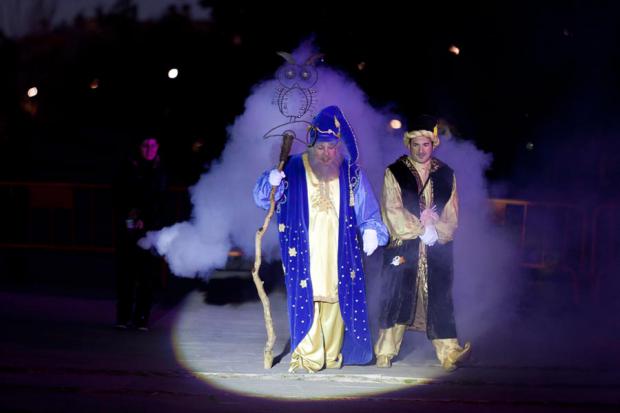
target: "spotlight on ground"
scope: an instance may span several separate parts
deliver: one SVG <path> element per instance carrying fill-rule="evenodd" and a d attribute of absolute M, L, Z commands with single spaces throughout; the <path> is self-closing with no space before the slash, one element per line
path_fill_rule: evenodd
<path fill-rule="evenodd" d="M 414 387 L 436 383 L 444 373 L 439 365 L 430 366 L 423 360 L 416 361 L 411 356 L 399 358 L 391 369 L 379 369 L 372 364 L 365 366 L 346 365 L 337 370 L 323 370 L 313 374 L 302 373 L 296 374 L 287 373 L 292 351 L 288 346 L 289 335 L 285 292 L 280 290 L 270 292 L 271 312 L 277 336 L 274 351 L 277 361 L 271 369 L 263 369 L 263 351 L 266 335 L 261 303 L 256 297 L 235 303 L 211 304 L 205 301 L 204 293 L 195 290 L 187 296 L 177 312 L 172 334 L 172 341 L 177 361 L 193 376 L 198 378 L 210 386 L 241 395 L 270 399 L 296 401 L 319 400 L 347 400 L 400 391 Z M 225 293 L 222 289 L 215 289 L 208 294 Z M 254 288 L 251 279 L 246 279 L 248 288 Z M 238 279 L 236 286 L 245 288 Z M 417 356 L 422 357 L 418 348 Z"/>

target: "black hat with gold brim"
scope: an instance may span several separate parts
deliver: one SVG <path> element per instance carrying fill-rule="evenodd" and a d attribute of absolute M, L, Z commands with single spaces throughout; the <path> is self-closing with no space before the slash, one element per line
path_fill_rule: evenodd
<path fill-rule="evenodd" d="M 431 140 L 433 147 L 439 146 L 440 142 L 438 131 L 438 119 L 429 115 L 422 115 L 415 118 L 408 126 L 408 131 L 404 133 L 403 140 L 404 145 L 409 148 L 411 140 L 417 137 L 425 137 Z"/>

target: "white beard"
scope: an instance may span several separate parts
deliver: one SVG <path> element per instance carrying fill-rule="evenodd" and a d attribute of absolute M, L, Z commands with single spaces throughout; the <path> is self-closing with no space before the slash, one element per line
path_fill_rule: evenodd
<path fill-rule="evenodd" d="M 330 181 L 338 178 L 340 171 L 340 167 L 344 158 L 342 153 L 338 152 L 336 156 L 328 163 L 323 162 L 318 159 L 316 153 L 312 149 L 308 149 L 308 159 L 312 170 L 319 180 L 324 181 Z"/>

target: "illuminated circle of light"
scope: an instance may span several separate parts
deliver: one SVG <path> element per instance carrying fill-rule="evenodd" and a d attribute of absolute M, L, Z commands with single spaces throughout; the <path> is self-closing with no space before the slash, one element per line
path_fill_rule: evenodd
<path fill-rule="evenodd" d="M 36 87 L 32 87 L 28 89 L 27 94 L 28 97 L 32 98 L 38 95 L 38 88 Z"/>
<path fill-rule="evenodd" d="M 460 48 L 455 45 L 451 45 L 448 50 L 449 50 L 449 52 L 457 56 L 460 54 Z"/>
<path fill-rule="evenodd" d="M 179 74 L 179 70 L 176 68 L 171 68 L 168 72 L 168 78 L 172 79 L 176 79 L 177 78 Z"/>
<path fill-rule="evenodd" d="M 335 399 L 360 397 L 388 393 L 435 382 L 444 374 L 440 367 L 418 366 L 412 365 L 407 356 L 390 369 L 378 369 L 375 365 L 357 366 L 344 365 L 340 370 L 325 370 L 312 374 L 288 374 L 291 350 L 286 353 L 281 361 L 268 370 L 263 368 L 263 352 L 266 336 L 262 307 L 258 300 L 241 304 L 213 305 L 206 304 L 202 293 L 196 291 L 189 294 L 179 308 L 172 331 L 172 343 L 177 361 L 194 376 L 211 386 L 229 392 L 261 398 L 293 400 Z M 278 356 L 286 346 L 289 338 L 285 293 L 276 291 L 270 294 L 271 308 L 276 336 L 274 356 Z"/>
<path fill-rule="evenodd" d="M 532 151 L 534 148 L 534 143 L 532 142 L 527 142 L 526 144 L 526 148 L 528 151 Z"/>
<path fill-rule="evenodd" d="M 390 128 L 394 130 L 398 130 L 402 128 L 402 122 L 398 119 L 391 119 L 389 123 Z"/>

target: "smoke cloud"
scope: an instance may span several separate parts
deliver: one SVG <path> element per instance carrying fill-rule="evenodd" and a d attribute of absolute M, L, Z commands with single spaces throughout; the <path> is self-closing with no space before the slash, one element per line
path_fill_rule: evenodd
<path fill-rule="evenodd" d="M 229 140 L 220 159 L 190 190 L 194 207 L 191 219 L 149 234 L 143 242 L 144 247 L 154 246 L 166 259 L 175 275 L 187 277 L 200 276 L 206 278 L 212 270 L 225 265 L 228 251 L 235 245 L 247 252 L 253 252 L 255 231 L 263 222 L 265 212 L 254 205 L 252 191 L 258 177 L 263 171 L 273 168 L 277 161 L 281 140 L 277 138 L 264 139 L 263 135 L 274 127 L 287 121 L 274 102 L 274 95 L 279 86 L 278 80 L 272 79 L 256 85 L 245 103 L 245 110 L 228 129 Z M 488 197 L 484 173 L 492 158 L 478 149 L 470 142 L 444 138 L 436 154 L 456 171 L 461 204 L 460 211 L 460 224 L 455 243 L 455 302 L 460 329 L 468 334 L 475 334 L 492 323 L 489 308 L 508 303 L 512 272 L 508 269 L 514 267 L 510 244 L 488 220 Z M 402 130 L 394 132 L 388 128 L 389 120 L 396 116 L 387 110 L 372 108 L 362 90 L 344 74 L 321 65 L 318 69 L 318 81 L 314 86 L 316 101 L 311 112 L 302 119 L 309 121 L 322 108 L 329 105 L 339 105 L 353 127 L 358 141 L 361 167 L 365 170 L 378 198 L 380 194 L 385 167 L 407 151 L 402 142 Z M 272 224 L 263 241 L 264 259 L 280 259 L 276 233 Z M 307 42 L 292 54 L 297 61 L 303 61 L 315 52 Z M 303 126 L 287 125 L 303 140 L 306 132 Z M 367 276 L 370 284 L 378 278 L 372 263 Z M 292 153 L 305 150 L 303 143 L 295 142 Z M 486 318 L 489 323 L 479 323 Z"/>
<path fill-rule="evenodd" d="M 271 129 L 288 121 L 274 101 L 275 93 L 281 85 L 275 78 L 256 85 L 246 100 L 244 113 L 240 115 L 228 129 L 229 139 L 220 159 L 213 164 L 209 172 L 202 175 L 197 184 L 190 188 L 193 211 L 190 221 L 179 223 L 156 232 L 151 232 L 142 243 L 143 247 L 155 246 L 158 252 L 165 257 L 173 273 L 179 276 L 190 277 L 198 276 L 207 277 L 212 270 L 225 265 L 228 251 L 234 246 L 248 252 L 254 249 L 254 235 L 264 218 L 265 212 L 254 205 L 252 191 L 258 177 L 262 172 L 276 165 L 282 139 L 262 137 Z M 315 101 L 311 109 L 302 119 L 309 122 L 320 109 L 329 105 L 339 105 L 354 128 L 361 152 L 359 161 L 368 174 L 376 193 L 380 190 L 384 168 L 400 146 L 400 137 L 391 133 L 388 127 L 389 113 L 371 107 L 361 89 L 343 74 L 327 67 L 318 67 L 318 82 L 313 86 Z M 263 251 L 268 259 L 276 258 L 278 253 L 276 232 L 270 228 L 263 240 Z M 305 125 L 297 123 L 285 126 L 294 131 L 298 139 L 294 143 L 292 153 L 300 152 L 305 149 L 303 142 L 306 134 Z M 293 55 L 297 61 L 302 62 L 315 53 L 309 44 L 304 44 Z"/>

